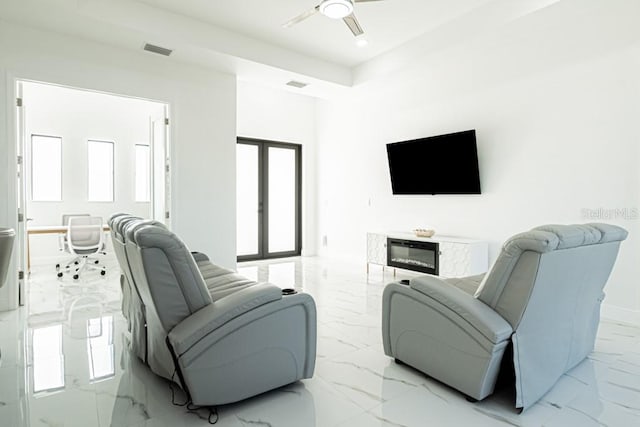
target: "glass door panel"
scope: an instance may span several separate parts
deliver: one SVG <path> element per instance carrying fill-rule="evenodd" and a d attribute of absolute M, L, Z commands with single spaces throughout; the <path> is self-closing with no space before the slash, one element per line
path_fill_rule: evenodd
<path fill-rule="evenodd" d="M 268 147 L 269 170 L 268 181 L 268 196 L 269 200 L 268 207 L 268 252 L 271 253 L 295 251 L 296 247 L 296 151 L 290 148 Z"/>
<path fill-rule="evenodd" d="M 240 261 L 301 255 L 301 244 L 300 175 L 301 145 L 240 138 L 237 145 L 237 256 Z"/>
<path fill-rule="evenodd" d="M 246 144 L 237 144 L 237 247 L 237 256 L 257 255 L 260 253 L 259 240 L 259 224 L 260 220 L 259 203 L 259 146 Z"/>

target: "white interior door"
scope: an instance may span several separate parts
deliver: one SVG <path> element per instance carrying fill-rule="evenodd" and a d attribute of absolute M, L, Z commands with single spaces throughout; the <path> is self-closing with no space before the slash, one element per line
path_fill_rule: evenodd
<path fill-rule="evenodd" d="M 26 301 L 25 276 L 25 272 L 29 272 L 30 265 L 27 265 L 29 247 L 26 226 L 27 222 L 26 189 L 25 163 L 26 163 L 24 150 L 26 146 L 25 137 L 25 108 L 23 94 L 23 87 L 22 82 L 18 81 L 16 88 L 17 97 L 16 102 L 16 129 L 17 177 L 16 181 L 17 185 L 18 219 L 18 226 L 16 232 L 16 252 L 18 255 L 18 297 L 19 305 L 24 305 Z"/>
<path fill-rule="evenodd" d="M 152 214 L 154 219 L 163 223 L 170 227 L 171 218 L 170 213 L 170 162 L 168 140 L 168 128 L 169 124 L 168 115 L 168 109 L 165 105 L 160 112 L 153 115 L 150 120 L 152 168 Z"/>

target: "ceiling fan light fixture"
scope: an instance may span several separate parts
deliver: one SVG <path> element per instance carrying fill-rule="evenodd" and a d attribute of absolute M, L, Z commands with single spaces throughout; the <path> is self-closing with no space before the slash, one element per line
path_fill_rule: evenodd
<path fill-rule="evenodd" d="M 349 15 L 353 12 L 353 4 L 352 0 L 325 0 L 319 5 L 319 9 L 322 14 L 330 18 L 335 19 L 341 19 Z"/>

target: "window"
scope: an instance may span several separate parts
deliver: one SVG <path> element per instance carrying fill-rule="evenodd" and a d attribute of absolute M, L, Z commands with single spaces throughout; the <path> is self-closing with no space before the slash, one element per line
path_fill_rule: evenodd
<path fill-rule="evenodd" d="M 137 144 L 135 146 L 135 202 L 150 202 L 150 152 L 149 145 Z"/>
<path fill-rule="evenodd" d="M 112 202 L 114 199 L 114 142 L 90 140 L 88 142 L 88 200 L 96 202 Z"/>
<path fill-rule="evenodd" d="M 31 199 L 34 201 L 62 201 L 62 138 L 49 136 L 37 135 L 31 135 Z"/>

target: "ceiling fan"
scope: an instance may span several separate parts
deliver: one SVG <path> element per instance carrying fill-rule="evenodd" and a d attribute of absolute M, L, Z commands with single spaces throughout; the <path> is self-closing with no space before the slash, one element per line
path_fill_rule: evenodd
<path fill-rule="evenodd" d="M 384 1 L 382 0 L 323 0 L 313 8 L 293 18 L 284 24 L 283 27 L 288 28 L 302 21 L 319 12 L 320 13 L 332 19 L 342 19 L 356 37 L 361 36 L 364 32 L 353 12 L 354 8 L 354 3 L 359 3 L 379 1 Z"/>

